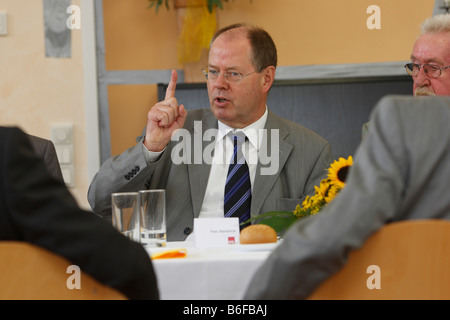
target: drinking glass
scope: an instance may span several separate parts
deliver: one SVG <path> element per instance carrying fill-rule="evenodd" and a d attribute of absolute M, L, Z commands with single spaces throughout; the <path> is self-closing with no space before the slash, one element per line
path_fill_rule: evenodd
<path fill-rule="evenodd" d="M 112 204 L 112 222 L 114 227 L 123 234 L 133 241 L 140 242 L 139 227 L 139 194 L 136 192 L 125 192 L 121 193 L 113 193 L 111 196 Z"/>
<path fill-rule="evenodd" d="M 166 213 L 165 194 L 165 190 L 161 189 L 155 189 L 153 190 L 143 190 L 139 191 L 140 205 L 140 217 L 141 239 L 142 244 L 149 247 L 166 247 Z"/>

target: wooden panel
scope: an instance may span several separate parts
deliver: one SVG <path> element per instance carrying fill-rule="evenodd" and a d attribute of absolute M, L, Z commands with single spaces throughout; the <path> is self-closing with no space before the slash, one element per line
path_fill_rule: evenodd
<path fill-rule="evenodd" d="M 136 137 L 140 136 L 142 131 L 146 125 L 147 115 L 150 109 L 157 101 L 156 85 L 108 85 L 108 92 L 110 120 L 111 142 L 111 155 L 117 155 L 136 144 Z"/>
<path fill-rule="evenodd" d="M 414 42 L 420 31 L 419 26 L 424 19 L 432 15 L 434 0 L 352 0 L 338 1 L 332 0 L 310 1 L 286 0 L 281 1 L 265 0 L 224 1 L 224 10 L 217 10 L 217 23 L 219 28 L 238 22 L 247 22 L 263 27 L 271 34 L 278 48 L 280 66 L 401 61 L 408 59 Z M 177 59 L 177 42 L 179 33 L 177 13 L 170 0 L 170 10 L 166 10 L 164 6 L 156 14 L 154 8 L 148 8 L 148 0 L 103 0 L 106 62 L 107 70 L 140 70 L 182 68 Z M 366 11 L 370 5 L 378 5 L 381 10 L 381 29 L 372 30 L 367 28 L 366 22 L 370 15 Z"/>

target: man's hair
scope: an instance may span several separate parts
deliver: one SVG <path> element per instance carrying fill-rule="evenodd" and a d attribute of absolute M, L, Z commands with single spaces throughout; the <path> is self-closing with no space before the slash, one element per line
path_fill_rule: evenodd
<path fill-rule="evenodd" d="M 268 32 L 261 28 L 243 23 L 236 24 L 233 24 L 218 30 L 211 40 L 211 45 L 220 35 L 226 36 L 230 40 L 238 36 L 246 35 L 250 42 L 251 48 L 251 57 L 253 65 L 258 72 L 261 72 L 265 67 L 272 66 L 277 67 L 277 50 L 274 42 Z"/>
<path fill-rule="evenodd" d="M 442 15 L 437 15 L 429 18 L 424 21 L 422 25 L 422 32 L 423 34 L 428 33 L 433 33 L 450 32 L 450 14 L 440 14 Z"/>

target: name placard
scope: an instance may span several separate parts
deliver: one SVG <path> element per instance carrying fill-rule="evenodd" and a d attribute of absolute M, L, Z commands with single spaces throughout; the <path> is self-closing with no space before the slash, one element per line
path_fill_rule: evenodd
<path fill-rule="evenodd" d="M 240 236 L 239 222 L 239 218 L 194 218 L 194 227 L 195 245 L 198 247 L 223 247 L 235 244 L 239 244 L 239 234 Z"/>

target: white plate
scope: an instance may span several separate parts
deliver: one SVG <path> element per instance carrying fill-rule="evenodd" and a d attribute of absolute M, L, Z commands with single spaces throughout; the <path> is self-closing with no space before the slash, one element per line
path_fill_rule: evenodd
<path fill-rule="evenodd" d="M 241 244 L 235 247 L 235 250 L 238 251 L 271 251 L 278 246 L 280 242 L 276 242 L 278 243 L 273 243 L 253 244 Z"/>

